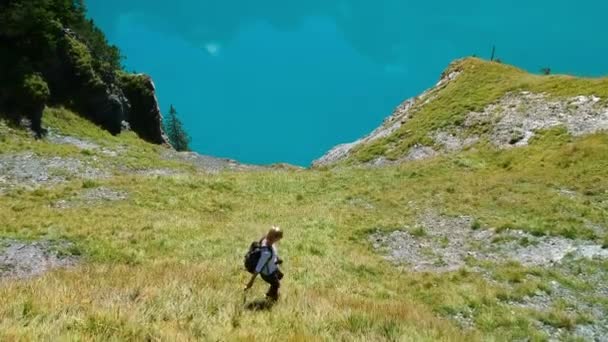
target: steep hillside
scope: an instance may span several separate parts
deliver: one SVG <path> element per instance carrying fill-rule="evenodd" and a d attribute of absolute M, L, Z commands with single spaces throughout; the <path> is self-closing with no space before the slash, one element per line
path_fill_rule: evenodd
<path fill-rule="evenodd" d="M 315 162 L 313 166 L 362 164 L 384 165 L 425 158 L 487 144 L 500 148 L 526 145 L 535 135 L 537 131 L 562 125 L 573 136 L 584 135 L 608 129 L 608 78 L 598 79 L 586 79 L 567 76 L 542 76 L 529 74 L 512 66 L 469 58 L 452 63 L 444 73 L 437 85 L 424 93 L 401 104 L 383 124 L 369 135 L 355 142 L 337 146 Z"/>
<path fill-rule="evenodd" d="M 488 143 L 469 150 L 384 168 L 339 168 L 324 170 L 264 169 L 240 165 L 235 162 L 180 153 L 142 141 L 133 131 L 112 135 L 65 109 L 48 109 L 43 117 L 49 137 L 35 141 L 28 132 L 0 119 L 0 340 L 298 340 L 410 340 L 445 341 L 569 339 L 600 340 L 608 336 L 608 249 L 608 187 L 608 135 L 596 134 L 575 137 L 562 127 L 544 130 L 522 148 L 500 150 Z M 243 250 L 271 224 L 281 225 L 287 234 L 281 245 L 285 275 L 282 300 L 272 309 L 259 304 L 265 286 L 258 282 L 249 297 L 243 298 L 242 289 L 248 276 L 241 266 Z"/>

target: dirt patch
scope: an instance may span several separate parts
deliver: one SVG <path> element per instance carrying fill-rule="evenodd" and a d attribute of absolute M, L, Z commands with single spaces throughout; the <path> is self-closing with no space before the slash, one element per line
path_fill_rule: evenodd
<path fill-rule="evenodd" d="M 0 280 L 26 278 L 40 275 L 54 268 L 69 267 L 76 265 L 80 259 L 75 254 L 74 246 L 68 242 L 54 242 L 48 241 L 24 242 L 13 240 L 0 240 Z"/>
<path fill-rule="evenodd" d="M 150 177 L 158 176 L 162 177 L 178 175 L 184 173 L 181 171 L 172 169 L 164 168 L 162 169 L 146 169 L 134 170 L 130 170 L 131 173 L 142 176 L 152 176 Z"/>

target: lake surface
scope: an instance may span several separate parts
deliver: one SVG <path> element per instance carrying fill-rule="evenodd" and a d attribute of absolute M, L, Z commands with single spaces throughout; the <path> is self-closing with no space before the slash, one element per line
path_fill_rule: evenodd
<path fill-rule="evenodd" d="M 162 110 L 167 113 L 170 104 L 174 104 L 192 139 L 191 147 L 197 152 L 259 164 L 286 162 L 306 166 L 336 144 L 357 139 L 378 126 L 400 102 L 421 92 L 435 83 L 443 69 L 454 59 L 473 55 L 488 58 L 495 44 L 497 58 L 534 72 L 548 66 L 555 72 L 591 76 L 608 75 L 608 26 L 606 20 L 608 1 L 602 0 L 528 0 L 496 1 L 466 0 L 462 1 L 350 0 L 265 1 L 235 0 L 212 1 L 196 0 L 152 1 L 148 0 L 87 0 L 89 14 L 127 58 L 124 63 L 128 71 L 145 72 L 154 77 Z"/>

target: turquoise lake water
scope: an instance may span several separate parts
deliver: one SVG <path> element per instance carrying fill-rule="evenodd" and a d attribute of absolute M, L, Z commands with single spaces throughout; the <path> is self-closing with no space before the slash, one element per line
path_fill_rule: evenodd
<path fill-rule="evenodd" d="M 453 59 L 473 55 L 489 58 L 492 46 L 496 44 L 496 55 L 505 62 L 536 72 L 546 66 L 555 72 L 589 76 L 608 75 L 608 27 L 606 23 L 608 0 L 559 0 L 465 1 L 348 0 L 266 1 L 238 0 L 209 1 L 201 0 L 151 1 L 147 0 L 88 0 L 89 14 L 127 58 L 124 62 L 127 70 L 147 73 L 154 77 L 162 109 L 166 113 L 171 103 L 176 107 L 192 139 L 191 147 L 198 152 L 253 163 L 287 162 L 306 166 L 336 144 L 355 140 L 378 126 L 399 103 L 433 85 L 442 71 Z"/>

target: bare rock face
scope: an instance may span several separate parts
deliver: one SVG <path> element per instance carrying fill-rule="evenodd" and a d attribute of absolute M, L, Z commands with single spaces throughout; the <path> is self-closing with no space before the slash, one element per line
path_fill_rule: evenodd
<path fill-rule="evenodd" d="M 90 66 L 83 62 L 91 51 L 80 41 L 79 37 L 69 30 L 64 30 L 64 35 L 61 53 L 62 57 L 55 73 L 58 77 L 54 77 L 53 88 L 59 89 L 59 96 L 68 99 L 72 98 L 77 109 L 86 117 L 106 129 L 113 134 L 119 134 L 125 127 L 125 123 L 143 139 L 149 142 L 159 144 L 169 143 L 162 129 L 162 115 L 159 107 L 154 83 L 148 75 L 142 74 L 131 74 L 113 71 L 109 71 L 104 74 L 96 71 Z"/>
<path fill-rule="evenodd" d="M 117 85 L 115 73 L 111 71 L 101 72 L 93 67 L 91 52 L 82 39 L 72 30 L 64 28 L 58 44 L 57 55 L 46 69 L 44 73 L 51 89 L 52 98 L 49 103 L 65 105 L 77 111 L 86 118 L 99 125 L 113 134 L 121 133 L 121 122 L 126 118 L 129 111 L 130 105 L 121 88 Z"/>
<path fill-rule="evenodd" d="M 126 118 L 129 112 L 130 106 L 129 102 L 120 88 L 114 87 L 108 87 L 105 89 L 89 92 L 86 96 L 85 105 L 87 116 L 92 121 L 100 125 L 113 134 L 119 134 L 122 129 L 122 123 Z"/>
<path fill-rule="evenodd" d="M 142 138 L 152 143 L 168 145 L 168 139 L 164 133 L 162 126 L 162 114 L 157 101 L 155 86 L 150 76 L 143 74 L 122 74 L 120 77 L 120 84 L 131 106 L 126 119 L 131 129 L 135 132 Z"/>

